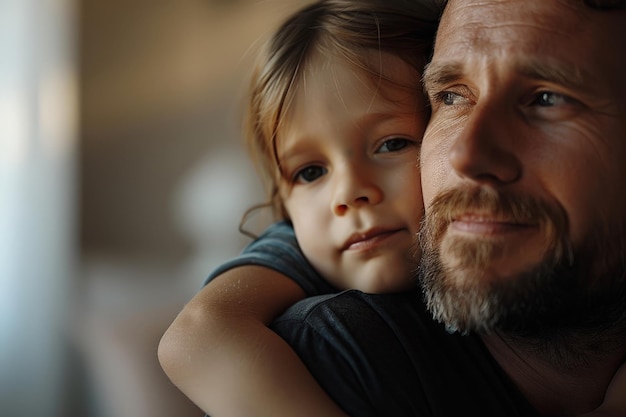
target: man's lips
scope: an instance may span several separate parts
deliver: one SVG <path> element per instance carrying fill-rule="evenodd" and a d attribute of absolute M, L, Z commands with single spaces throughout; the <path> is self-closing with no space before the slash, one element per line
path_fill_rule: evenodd
<path fill-rule="evenodd" d="M 451 221 L 450 226 L 453 230 L 472 234 L 489 235 L 495 235 L 513 232 L 525 231 L 536 226 L 536 224 L 516 221 L 511 219 L 499 218 L 493 216 L 478 214 L 465 214 L 455 216 Z"/>
<path fill-rule="evenodd" d="M 387 239 L 406 229 L 399 228 L 401 229 L 374 229 L 361 233 L 355 233 L 346 241 L 341 250 L 361 250 L 373 248 Z"/>

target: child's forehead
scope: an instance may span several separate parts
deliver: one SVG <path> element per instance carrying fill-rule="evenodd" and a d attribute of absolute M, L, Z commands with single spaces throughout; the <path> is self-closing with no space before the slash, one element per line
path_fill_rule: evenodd
<path fill-rule="evenodd" d="M 371 49 L 366 49 L 348 56 L 341 54 L 317 52 L 304 65 L 295 83 L 291 86 L 289 96 L 282 109 L 279 124 L 281 128 L 295 123 L 294 118 L 301 122 L 314 114 L 322 113 L 325 108 L 339 108 L 350 107 L 353 112 L 374 113 L 378 112 L 421 113 L 420 108 L 426 106 L 426 100 L 421 84 L 421 73 L 414 67 L 396 55 Z"/>
<path fill-rule="evenodd" d="M 401 87 L 412 88 L 421 87 L 421 72 L 406 60 L 396 54 L 380 50 L 363 48 L 349 52 L 335 49 L 316 48 L 302 68 L 302 75 L 299 79 L 300 87 L 306 87 L 307 82 L 314 79 L 318 79 L 320 73 L 330 76 L 328 81 L 331 86 L 334 81 L 332 75 L 340 72 L 345 73 L 352 73 L 356 77 L 369 81 L 375 85 L 379 86 L 386 83 Z"/>
<path fill-rule="evenodd" d="M 303 132 L 317 132 L 321 129 L 320 124 L 336 126 L 338 132 L 340 127 L 356 125 L 372 128 L 374 121 L 404 119 L 408 114 L 412 120 L 426 107 L 425 98 L 421 88 L 420 78 L 417 70 L 400 59 L 393 61 L 384 55 L 375 59 L 383 59 L 383 68 L 373 61 L 356 64 L 343 59 L 319 61 L 309 66 L 293 90 L 293 95 L 282 109 L 280 126 L 276 138 L 279 143 L 286 136 L 316 136 L 311 133 L 304 134 Z M 300 135 L 293 135 L 297 131 Z"/>

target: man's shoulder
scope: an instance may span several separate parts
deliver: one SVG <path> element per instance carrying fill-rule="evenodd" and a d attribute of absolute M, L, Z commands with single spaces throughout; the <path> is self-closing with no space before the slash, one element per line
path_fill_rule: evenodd
<path fill-rule="evenodd" d="M 333 398 L 350 414 L 364 417 L 385 415 L 404 416 L 449 416 L 463 414 L 468 410 L 484 416 L 524 416 L 533 415 L 525 401 L 495 363 L 477 335 L 450 334 L 443 325 L 435 321 L 427 310 L 419 291 L 397 294 L 378 295 L 349 290 L 340 293 L 309 298 L 294 305 L 272 324 L 272 328 L 294 348 L 314 376 Z M 459 402 L 451 402 L 450 397 L 457 398 Z"/>
<path fill-rule="evenodd" d="M 425 324 L 442 327 L 438 324 L 433 322 L 423 303 L 421 295 L 418 291 L 414 291 L 394 294 L 370 294 L 355 290 L 346 290 L 338 293 L 322 295 L 304 299 L 289 308 L 276 322 L 307 322 L 312 325 L 318 322 L 322 324 L 327 320 L 353 320 L 362 321 L 370 317 L 376 317 L 391 325 L 397 321 L 413 320 L 424 321 Z"/>

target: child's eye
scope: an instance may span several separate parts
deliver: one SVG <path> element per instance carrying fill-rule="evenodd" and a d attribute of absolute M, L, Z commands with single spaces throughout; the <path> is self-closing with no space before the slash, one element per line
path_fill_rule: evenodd
<path fill-rule="evenodd" d="M 326 174 L 327 170 L 320 166 L 311 165 L 313 166 L 308 166 L 296 172 L 295 177 L 294 176 L 296 182 L 308 183 L 312 182 L 316 180 L 325 174 Z"/>
<path fill-rule="evenodd" d="M 396 152 L 401 150 L 409 146 L 410 142 L 408 139 L 402 138 L 393 138 L 388 140 L 387 140 L 378 148 L 377 153 L 381 153 Z"/>

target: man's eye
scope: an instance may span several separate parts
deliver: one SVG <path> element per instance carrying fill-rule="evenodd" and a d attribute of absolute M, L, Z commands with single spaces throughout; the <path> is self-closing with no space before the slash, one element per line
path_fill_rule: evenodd
<path fill-rule="evenodd" d="M 295 179 L 296 182 L 309 183 L 314 181 L 325 174 L 327 172 L 326 169 L 320 166 L 308 166 L 296 172 Z"/>
<path fill-rule="evenodd" d="M 560 105 L 567 104 L 571 101 L 564 95 L 551 92 L 541 92 L 536 95 L 534 99 L 531 103 L 531 105 L 535 105 L 545 107 L 552 107 Z"/>
<path fill-rule="evenodd" d="M 468 99 L 461 95 L 450 91 L 444 91 L 437 93 L 433 99 L 434 102 L 443 104 L 443 105 L 447 106 L 460 105 L 468 103 Z"/>
<path fill-rule="evenodd" d="M 387 140 L 378 148 L 377 153 L 381 153 L 396 152 L 401 150 L 407 147 L 410 143 L 409 139 L 399 138 L 393 138 L 388 140 Z"/>
<path fill-rule="evenodd" d="M 524 104 L 525 112 L 528 117 L 540 120 L 553 121 L 564 120 L 577 115 L 579 111 L 583 110 L 585 106 L 580 102 L 570 96 L 549 91 L 538 91 L 530 96 Z"/>
<path fill-rule="evenodd" d="M 450 92 L 444 92 L 442 96 L 442 100 L 443 104 L 448 105 L 452 105 L 455 103 L 455 99 L 459 96 L 455 94 Z"/>

